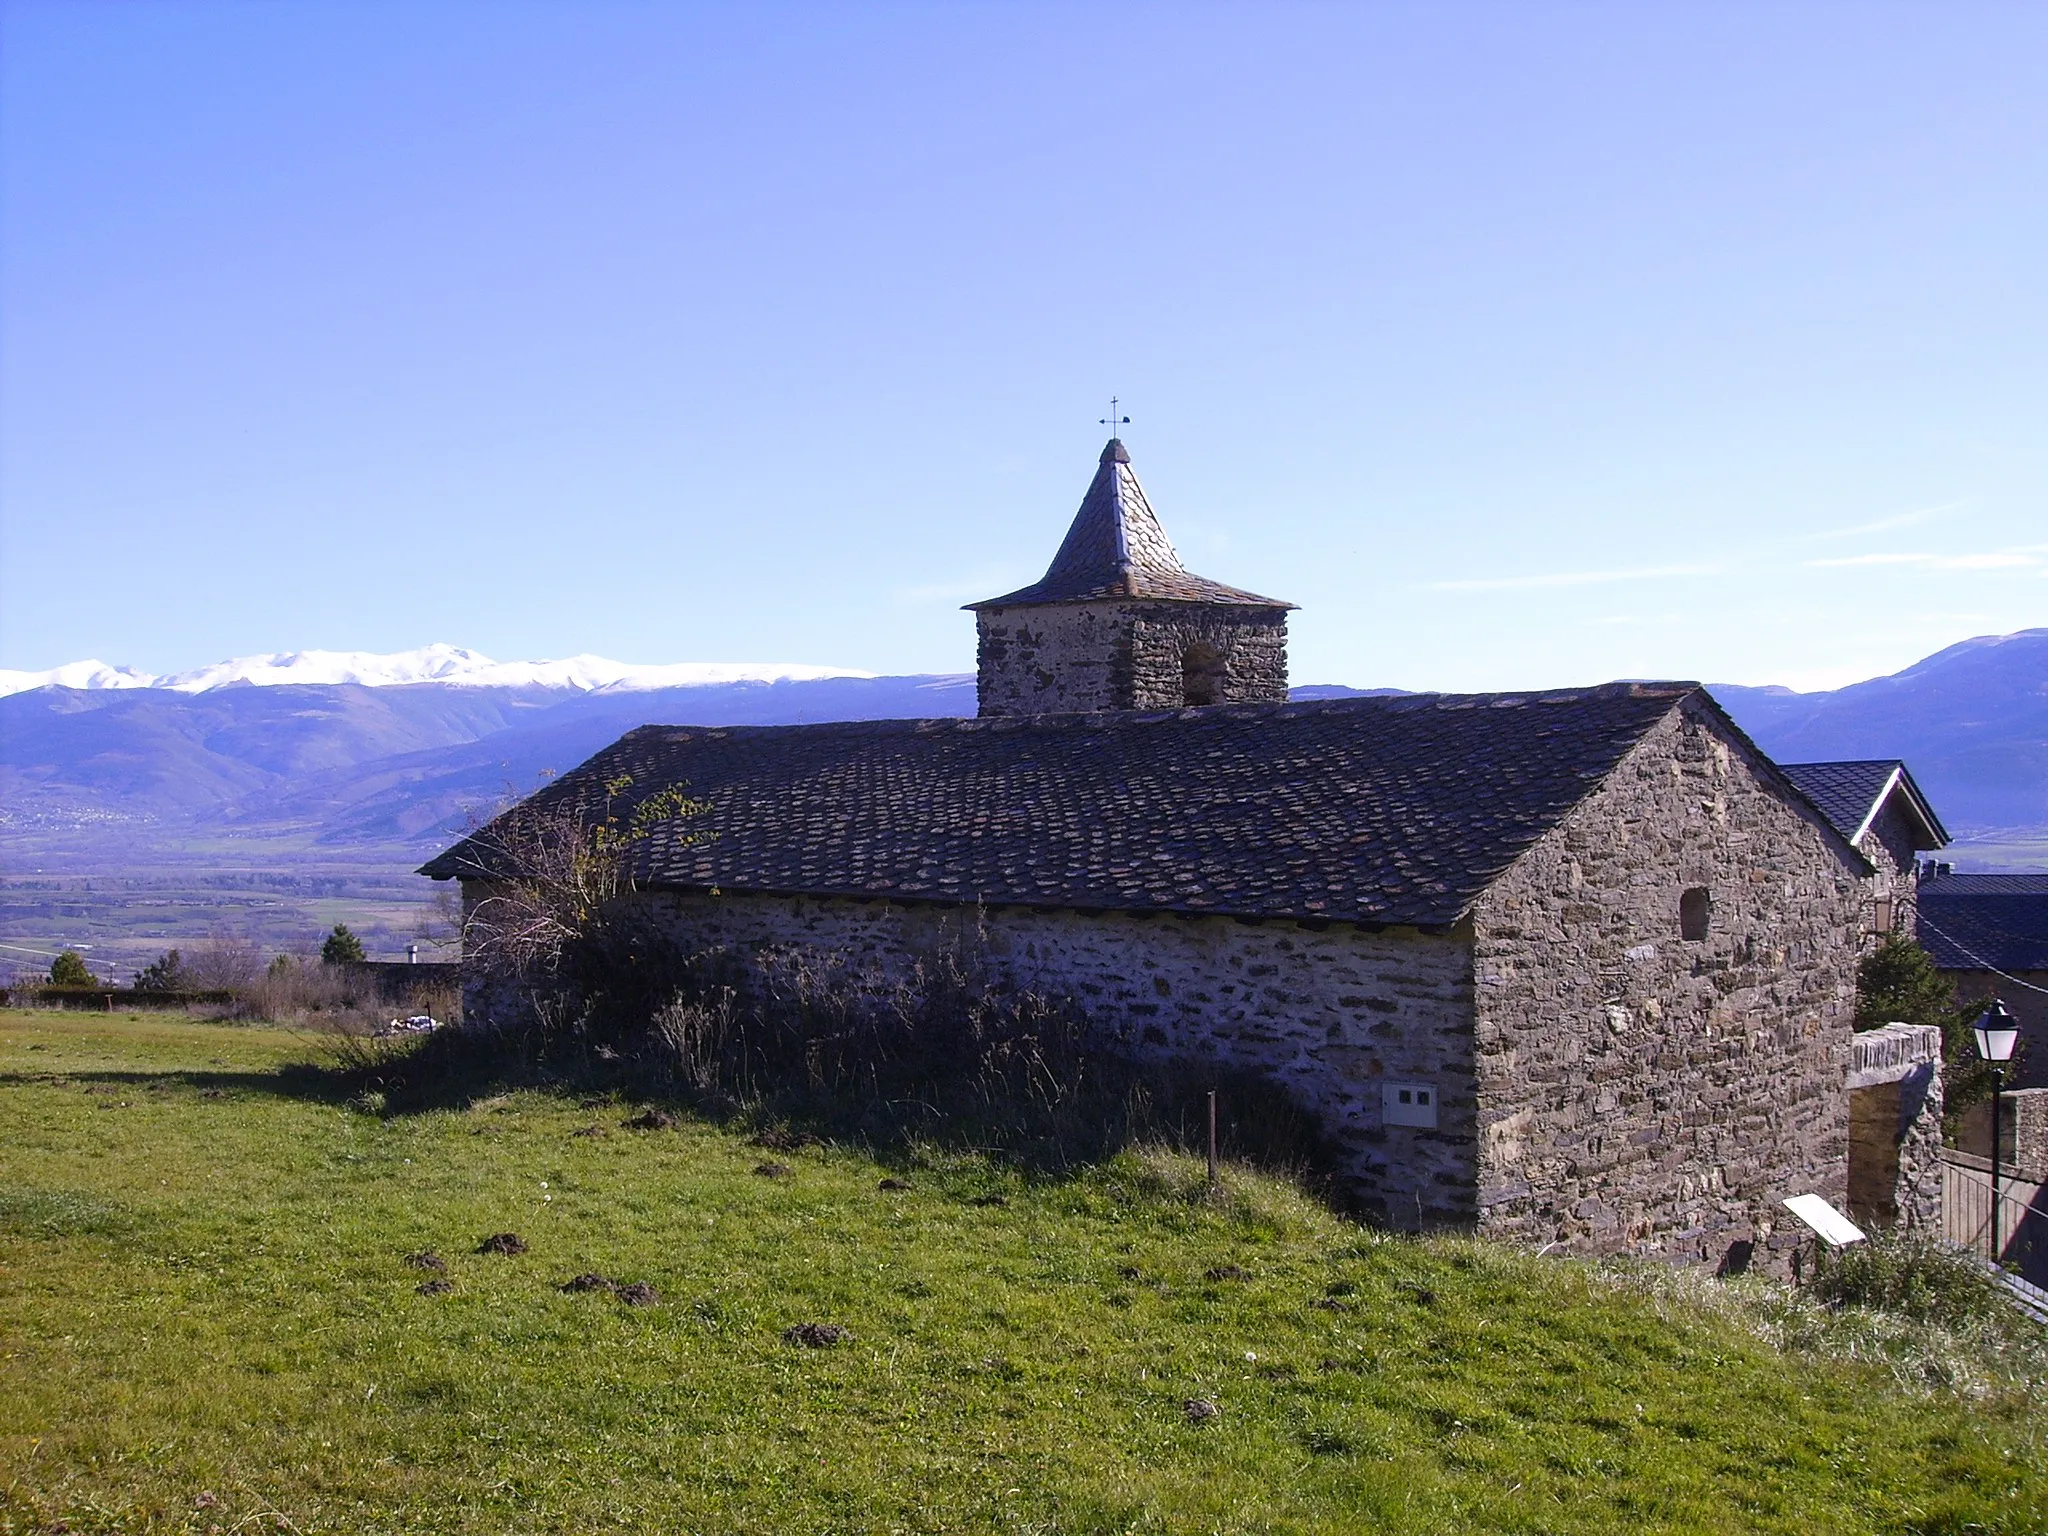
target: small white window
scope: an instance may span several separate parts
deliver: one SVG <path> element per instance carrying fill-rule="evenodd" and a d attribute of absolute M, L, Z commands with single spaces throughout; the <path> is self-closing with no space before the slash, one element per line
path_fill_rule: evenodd
<path fill-rule="evenodd" d="M 1389 1082 L 1383 1085 L 1383 1121 L 1388 1125 L 1433 1128 L 1437 1125 L 1437 1096 L 1433 1085 Z"/>

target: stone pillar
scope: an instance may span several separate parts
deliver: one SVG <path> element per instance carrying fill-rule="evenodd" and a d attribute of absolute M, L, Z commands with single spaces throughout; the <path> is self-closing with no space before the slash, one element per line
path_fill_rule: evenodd
<path fill-rule="evenodd" d="M 1850 1102 L 1850 1130 L 1848 1202 L 1850 1218 L 1867 1227 L 1941 1231 L 1942 1167 L 1940 1159 L 1943 1098 L 1941 1074 L 1941 1031 L 1935 1026 L 1894 1023 L 1854 1035 L 1847 1084 Z"/>

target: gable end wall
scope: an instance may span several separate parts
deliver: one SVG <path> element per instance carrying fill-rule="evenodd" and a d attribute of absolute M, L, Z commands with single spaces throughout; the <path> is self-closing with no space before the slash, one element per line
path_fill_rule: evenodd
<path fill-rule="evenodd" d="M 1474 912 L 1482 1234 L 1597 1253 L 1625 1251 L 1742 1266 L 1754 1240 L 1759 1261 L 1797 1242 L 1799 1231 L 1778 1200 L 1814 1191 L 1840 1206 L 1846 1196 L 1847 1070 L 1866 880 L 1818 821 L 1771 788 L 1749 750 L 1700 705 L 1688 702 L 1660 723 L 1574 812 L 1541 840 L 1484 896 Z M 1689 886 L 1712 892 L 1711 932 L 1702 942 L 1680 938 L 1680 896 Z"/>
<path fill-rule="evenodd" d="M 1868 892 L 1870 904 L 1865 913 L 1866 927 L 1876 934 L 1876 900 L 1887 897 L 1891 903 L 1891 930 L 1911 937 L 1917 926 L 1918 852 L 1914 846 L 1917 828 L 1903 804 L 1904 792 L 1896 789 L 1857 846 L 1878 870 Z"/>

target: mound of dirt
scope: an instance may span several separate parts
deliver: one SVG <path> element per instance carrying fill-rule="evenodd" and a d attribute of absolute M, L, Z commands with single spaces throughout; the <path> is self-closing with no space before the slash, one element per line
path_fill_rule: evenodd
<path fill-rule="evenodd" d="M 850 1330 L 840 1325 L 813 1323 L 803 1323 L 786 1328 L 781 1336 L 784 1342 L 810 1348 L 817 1349 L 835 1346 L 852 1338 Z"/>
<path fill-rule="evenodd" d="M 752 1171 L 756 1176 L 779 1180 L 793 1177 L 794 1170 L 787 1164 L 776 1162 L 765 1162 L 755 1166 Z"/>
<path fill-rule="evenodd" d="M 528 1251 L 528 1244 L 517 1233 L 503 1232 L 488 1237 L 479 1244 L 476 1251 L 481 1254 L 494 1254 L 510 1256 L 522 1255 Z"/>
<path fill-rule="evenodd" d="M 601 1137 L 607 1134 L 602 1126 L 594 1124 L 579 1128 L 570 1133 L 573 1137 Z"/>
<path fill-rule="evenodd" d="M 1226 1263 L 1209 1268 L 1205 1273 L 1204 1279 L 1211 1282 L 1244 1280 L 1248 1278 L 1247 1271 L 1235 1264 Z"/>
<path fill-rule="evenodd" d="M 659 1303 L 659 1294 L 653 1286 L 645 1281 L 616 1286 L 615 1294 L 623 1304 L 631 1306 L 653 1306 Z"/>
<path fill-rule="evenodd" d="M 447 1263 L 436 1251 L 429 1249 L 406 1254 L 404 1261 L 409 1267 L 421 1270 L 443 1273 L 447 1271 Z"/>
<path fill-rule="evenodd" d="M 912 1188 L 911 1184 L 906 1180 L 890 1177 L 886 1177 L 879 1181 L 877 1188 L 882 1191 L 906 1191 Z"/>
<path fill-rule="evenodd" d="M 445 1278 L 437 1278 L 422 1282 L 415 1288 L 417 1294 L 424 1296 L 435 1296 L 447 1294 L 454 1290 L 454 1282 Z"/>
<path fill-rule="evenodd" d="M 1211 1421 L 1220 1415 L 1220 1406 L 1212 1400 L 1204 1398 L 1190 1398 L 1183 1403 L 1183 1412 L 1190 1423 L 1199 1425 Z"/>
<path fill-rule="evenodd" d="M 623 1128 L 652 1131 L 672 1129 L 679 1123 L 676 1117 L 658 1109 L 650 1109 L 640 1115 L 621 1122 Z"/>
<path fill-rule="evenodd" d="M 558 1286 L 559 1290 L 571 1293 L 580 1293 L 598 1290 L 615 1291 L 619 1290 L 619 1282 L 601 1274 L 593 1272 L 578 1275 Z"/>

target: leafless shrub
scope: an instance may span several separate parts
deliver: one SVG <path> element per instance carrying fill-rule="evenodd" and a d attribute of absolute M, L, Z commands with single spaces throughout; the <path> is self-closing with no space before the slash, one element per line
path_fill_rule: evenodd
<path fill-rule="evenodd" d="M 246 992 L 255 986 L 264 969 L 260 952 L 252 942 L 238 935 L 217 930 L 185 957 L 185 968 L 192 990 Z"/>
<path fill-rule="evenodd" d="M 635 922 L 621 899 L 634 891 L 632 864 L 635 850 L 660 827 L 700 814 L 706 807 L 675 785 L 625 805 L 633 781 L 622 776 L 602 784 L 602 799 L 592 806 L 566 800 L 516 807 L 472 835 L 473 849 L 490 877 L 476 882 L 462 919 L 462 959 L 474 992 L 492 999 L 487 1023 L 557 1032 L 581 1022 L 607 981 L 608 960 Z"/>
<path fill-rule="evenodd" d="M 230 1008 L 234 1015 L 310 1029 L 326 1034 L 369 1034 L 390 1015 L 391 1008 L 380 1000 L 374 978 L 346 967 L 325 965 L 298 956 L 283 954 L 274 957 L 254 978 L 237 989 L 237 1002 Z"/>

